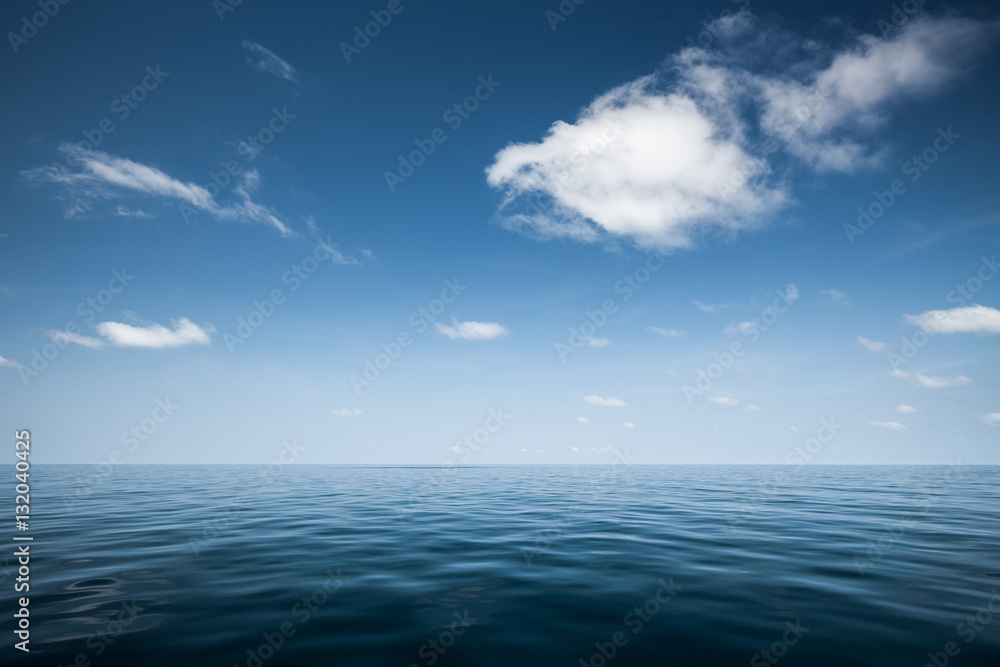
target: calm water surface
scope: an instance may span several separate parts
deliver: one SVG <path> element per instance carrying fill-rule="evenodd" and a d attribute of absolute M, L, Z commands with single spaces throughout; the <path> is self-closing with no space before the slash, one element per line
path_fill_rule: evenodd
<path fill-rule="evenodd" d="M 12 664 L 171 665 L 557 666 L 694 665 L 902 665 L 947 664 L 970 667 L 1000 664 L 1000 467 L 561 466 L 468 468 L 289 466 L 271 473 L 259 466 L 117 466 L 102 480 L 91 466 L 32 466 L 31 656 L 15 655 Z M 8 657 L 12 652 L 13 559 L 6 559 L 0 572 Z"/>

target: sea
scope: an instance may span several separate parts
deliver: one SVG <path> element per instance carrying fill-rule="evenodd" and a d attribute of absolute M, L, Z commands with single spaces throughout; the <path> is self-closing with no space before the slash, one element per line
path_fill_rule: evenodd
<path fill-rule="evenodd" d="M 386 667 L 851 666 L 1000 666 L 1000 466 L 665 466 L 622 464 L 591 466 L 414 466 L 32 465 L 30 480 L 30 518 L 24 531 L 15 530 L 13 466 L 7 466 L 8 526 L 0 559 L 0 611 L 4 620 L 2 665 L 273 667 L 278 665 Z M 28 597 L 27 652 L 17 650 L 20 598 Z M 26 544 L 31 557 L 23 567 L 14 552 Z"/>

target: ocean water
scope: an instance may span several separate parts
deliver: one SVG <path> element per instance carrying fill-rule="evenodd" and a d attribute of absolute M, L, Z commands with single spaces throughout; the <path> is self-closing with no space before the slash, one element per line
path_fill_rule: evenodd
<path fill-rule="evenodd" d="M 118 466 L 99 474 L 93 466 L 33 465 L 31 478 L 30 655 L 13 650 L 13 547 L 0 559 L 0 602 L 5 620 L 4 664 L 142 666 L 172 665 L 547 666 L 904 665 L 1000 666 L 1000 467 L 739 466 L 621 466 L 466 467 L 236 466 Z"/>

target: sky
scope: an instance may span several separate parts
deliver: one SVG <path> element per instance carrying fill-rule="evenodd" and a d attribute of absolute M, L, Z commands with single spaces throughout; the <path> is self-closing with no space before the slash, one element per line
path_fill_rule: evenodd
<path fill-rule="evenodd" d="M 0 64 L 0 384 L 2 432 L 31 428 L 35 463 L 269 463 L 418 464 L 1000 464 L 1000 215 L 996 157 L 999 152 L 1000 11 L 989 3 L 712 2 L 692 3 L 513 0 L 504 3 L 191 1 L 164 3 L 41 2 L 4 2 Z"/>

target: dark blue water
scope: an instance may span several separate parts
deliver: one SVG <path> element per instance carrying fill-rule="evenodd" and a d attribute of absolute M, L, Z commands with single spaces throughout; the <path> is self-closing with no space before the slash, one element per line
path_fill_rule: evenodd
<path fill-rule="evenodd" d="M 104 478 L 91 466 L 36 466 L 32 467 L 31 654 L 12 650 L 13 568 L 3 570 L 4 663 L 51 665 L 421 665 L 699 665 L 920 665 L 933 664 L 1000 666 L 1000 467 L 858 467 L 640 466 L 592 467 L 317 467 L 189 466 L 117 466 Z"/>

